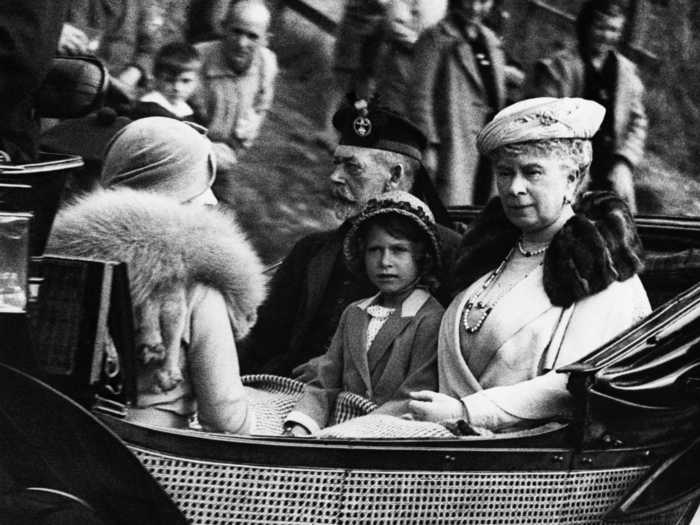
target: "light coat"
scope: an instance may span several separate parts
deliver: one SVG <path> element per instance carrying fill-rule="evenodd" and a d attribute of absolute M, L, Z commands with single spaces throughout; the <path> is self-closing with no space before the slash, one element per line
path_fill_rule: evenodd
<path fill-rule="evenodd" d="M 234 337 L 243 337 L 255 322 L 257 310 L 265 295 L 265 281 L 262 264 L 248 240 L 232 218 L 217 210 L 180 204 L 177 200 L 150 192 L 120 188 L 95 192 L 67 207 L 57 215 L 46 252 L 55 254 L 124 262 L 127 264 L 136 324 L 137 345 L 164 346 L 166 355 L 146 361 L 142 358 L 137 374 L 138 409 L 159 409 L 163 420 L 186 422 L 197 406 L 201 422 L 213 431 L 246 432 L 252 428 L 252 420 L 240 379 Z"/>
<path fill-rule="evenodd" d="M 617 83 L 614 95 L 614 136 L 613 153 L 625 159 L 632 167 L 636 167 L 643 158 L 647 133 L 648 121 L 643 103 L 644 89 L 635 65 L 621 54 L 615 52 L 617 67 Z M 585 66 L 580 56 L 565 50 L 537 62 L 534 69 L 533 84 L 529 89 L 530 96 L 573 97 L 583 97 L 585 86 Z"/>
<path fill-rule="evenodd" d="M 437 386 L 437 376 L 436 355 L 438 330 L 444 309 L 429 293 L 417 288 L 387 320 L 378 332 L 369 349 L 366 345 L 367 330 L 370 317 L 366 310 L 375 300 L 376 296 L 352 304 L 344 311 L 328 351 L 320 358 L 315 369 L 315 376 L 306 385 L 304 395 L 288 418 L 303 424 L 313 431 L 325 427 L 334 407 L 336 397 L 341 390 L 361 395 L 381 405 L 389 401 L 406 399 L 410 391 L 427 389 L 434 390 Z"/>
<path fill-rule="evenodd" d="M 541 268 L 502 297 L 479 331 L 466 337 L 461 324 L 465 303 L 483 283 L 483 277 L 457 296 L 446 312 L 440 330 L 438 353 L 440 391 L 462 400 L 467 409 L 470 425 L 495 430 L 516 426 L 532 421 L 571 416 L 571 396 L 566 387 L 568 375 L 556 373 L 555 369 L 580 359 L 647 315 L 651 310 L 644 288 L 636 275 L 622 282 L 616 281 L 600 292 L 582 299 L 567 308 L 552 305 L 544 290 Z"/>
<path fill-rule="evenodd" d="M 414 48 L 414 77 L 410 83 L 406 105 L 409 117 L 427 136 L 429 143 L 437 147 L 438 164 L 434 182 L 440 198 L 446 206 L 474 204 L 479 157 L 476 145 L 476 136 L 489 119 L 505 105 L 505 58 L 499 38 L 487 28 L 481 27 L 495 78 L 497 107 L 491 107 L 471 45 L 466 41 L 450 16 L 423 32 Z"/>

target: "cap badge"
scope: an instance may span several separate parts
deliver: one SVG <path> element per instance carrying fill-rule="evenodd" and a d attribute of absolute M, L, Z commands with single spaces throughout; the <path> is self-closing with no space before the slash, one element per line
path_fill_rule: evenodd
<path fill-rule="evenodd" d="M 372 123 L 368 116 L 368 102 L 364 99 L 360 99 L 354 102 L 355 109 L 359 114 L 353 121 L 353 129 L 356 135 L 360 137 L 365 137 L 371 134 L 372 130 Z"/>
<path fill-rule="evenodd" d="M 367 117 L 360 115 L 353 120 L 353 129 L 356 135 L 361 137 L 365 137 L 371 134 L 372 130 L 372 124 L 371 120 Z"/>

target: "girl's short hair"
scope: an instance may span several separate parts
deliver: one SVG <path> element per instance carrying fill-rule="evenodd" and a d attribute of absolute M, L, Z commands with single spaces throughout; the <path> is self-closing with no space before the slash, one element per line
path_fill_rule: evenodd
<path fill-rule="evenodd" d="M 356 236 L 361 257 L 358 262 L 362 272 L 367 273 L 364 264 L 364 255 L 367 245 L 367 239 L 370 229 L 374 226 L 381 228 L 395 238 L 412 242 L 419 250 L 414 253 L 415 261 L 420 277 L 418 284 L 433 292 L 440 286 L 437 276 L 437 262 L 430 249 L 430 240 L 424 231 L 412 220 L 404 216 L 396 214 L 381 214 L 367 220 L 359 227 Z"/>
<path fill-rule="evenodd" d="M 422 201 L 404 191 L 392 191 L 370 201 L 365 209 L 355 221 L 345 237 L 343 251 L 346 263 L 350 270 L 357 274 L 367 275 L 364 260 L 368 232 L 372 226 L 378 226 L 394 237 L 408 240 L 421 246 L 423 253 L 415 259 L 420 275 L 419 284 L 433 291 L 439 286 L 438 274 L 440 267 L 440 248 L 434 219 L 429 209 Z"/>

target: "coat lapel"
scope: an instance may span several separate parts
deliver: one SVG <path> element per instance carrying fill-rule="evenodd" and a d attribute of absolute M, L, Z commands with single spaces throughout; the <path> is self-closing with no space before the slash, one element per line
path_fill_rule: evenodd
<path fill-rule="evenodd" d="M 506 101 L 505 84 L 505 58 L 501 48 L 501 44 L 497 36 L 488 31 L 481 31 L 485 40 L 487 49 L 492 63 L 492 70 L 494 77 L 497 96 L 498 108 L 494 108 L 494 112 L 505 106 Z"/>
<path fill-rule="evenodd" d="M 450 19 L 447 19 L 442 26 L 445 33 L 455 39 L 454 52 L 459 61 L 462 65 L 471 79 L 480 91 L 484 92 L 484 87 L 476 61 L 470 44 L 464 40 L 464 38 L 460 31 Z"/>
<path fill-rule="evenodd" d="M 380 329 L 372 343 L 367 353 L 367 359 L 370 375 L 374 375 L 374 370 L 376 366 L 396 338 L 406 327 L 411 321 L 411 317 L 402 317 L 398 312 L 394 312 L 387 320 Z"/>
<path fill-rule="evenodd" d="M 626 80 L 629 74 L 623 62 L 623 58 L 616 54 L 616 81 L 614 98 L 613 102 L 614 106 L 614 115 L 613 115 L 616 137 L 622 137 L 627 130 L 623 127 L 623 123 L 627 123 L 627 113 L 629 110 L 629 105 L 628 101 L 634 100 L 634 94 L 630 92 L 630 84 Z"/>
<path fill-rule="evenodd" d="M 456 46 L 455 52 L 461 63 L 469 76 L 480 91 L 484 93 L 484 87 L 478 67 L 471 47 L 468 43 L 462 42 Z"/>
<path fill-rule="evenodd" d="M 396 340 L 411 322 L 430 297 L 429 293 L 422 289 L 417 288 L 404 300 L 400 308 L 391 315 L 380 329 L 367 352 L 367 359 L 371 377 L 375 377 L 375 369 L 377 365 Z M 370 317 L 366 314 L 366 320 Z"/>
<path fill-rule="evenodd" d="M 365 311 L 366 306 L 370 304 L 373 298 L 364 301 L 357 307 L 352 307 L 348 313 L 347 326 L 352 328 L 347 331 L 345 344 L 358 372 L 364 383 L 368 393 L 367 397 L 371 397 L 372 393 L 372 387 L 365 344 L 367 334 L 368 322 L 368 315 Z"/>
<path fill-rule="evenodd" d="M 515 287 L 499 300 L 491 315 L 499 319 L 498 328 L 486 329 L 479 347 L 486 350 L 480 351 L 477 355 L 470 356 L 469 365 L 476 377 L 480 377 L 506 341 L 519 331 L 552 307 L 551 303 L 540 283 L 543 281 L 541 265 L 523 281 L 519 282 Z M 507 308 L 509 313 L 507 316 L 497 314 L 503 308 Z"/>

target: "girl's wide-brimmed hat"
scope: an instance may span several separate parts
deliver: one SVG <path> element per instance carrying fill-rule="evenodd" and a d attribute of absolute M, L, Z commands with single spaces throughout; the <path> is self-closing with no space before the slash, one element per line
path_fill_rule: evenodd
<path fill-rule="evenodd" d="M 477 148 L 482 155 L 488 155 L 501 146 L 520 143 L 556 139 L 591 139 L 602 123 L 605 113 L 605 108 L 596 102 L 581 98 L 565 98 L 541 97 L 521 101 L 504 108 L 481 131 L 477 137 Z"/>
<path fill-rule="evenodd" d="M 344 239 L 343 252 L 346 263 L 352 272 L 359 274 L 364 274 L 364 264 L 363 243 L 359 235 L 363 230 L 363 225 L 377 216 L 393 214 L 410 219 L 425 235 L 426 247 L 435 264 L 435 269 L 440 267 L 440 246 L 437 236 L 435 219 L 428 206 L 422 201 L 408 192 L 396 190 L 385 193 L 376 198 L 370 200 L 365 208 L 353 223 Z"/>

